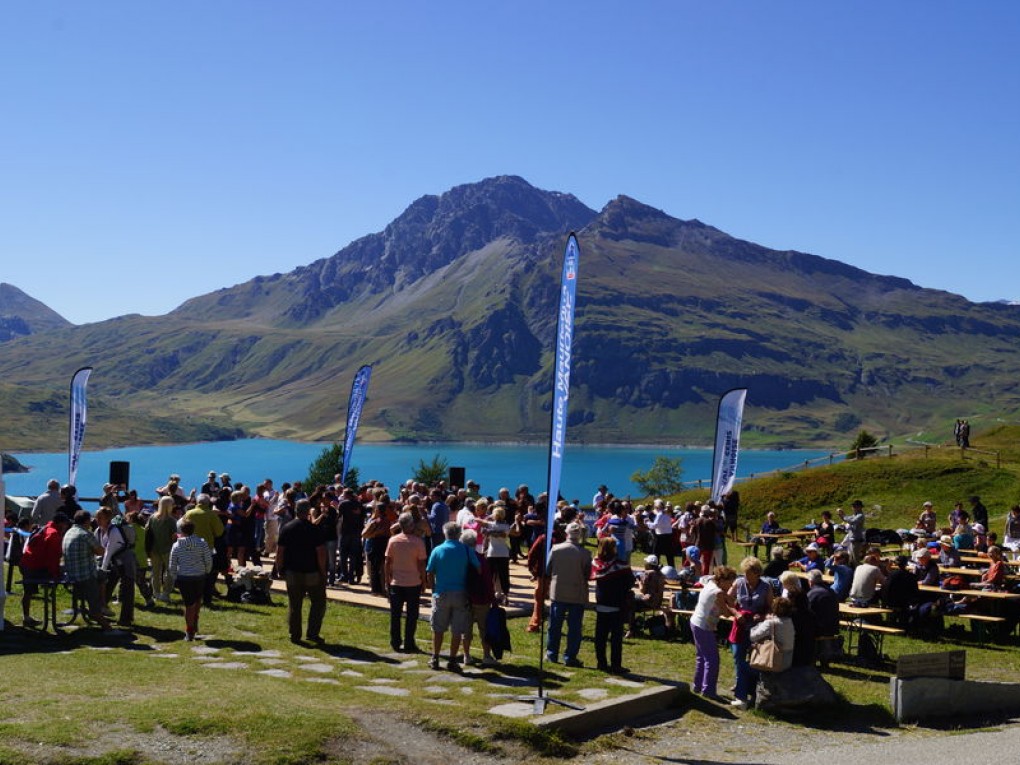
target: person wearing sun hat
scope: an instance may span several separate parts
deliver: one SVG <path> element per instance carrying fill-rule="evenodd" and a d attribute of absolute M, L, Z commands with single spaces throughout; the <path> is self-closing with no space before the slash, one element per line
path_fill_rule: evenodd
<path fill-rule="evenodd" d="M 940 547 L 938 563 L 943 567 L 959 567 L 962 563 L 960 552 L 954 545 L 953 538 L 947 534 L 940 536 Z"/>
<path fill-rule="evenodd" d="M 820 553 L 820 548 L 817 543 L 811 542 L 805 549 L 805 556 L 790 564 L 790 568 L 798 568 L 804 571 L 819 570 L 823 570 L 825 562 Z"/>

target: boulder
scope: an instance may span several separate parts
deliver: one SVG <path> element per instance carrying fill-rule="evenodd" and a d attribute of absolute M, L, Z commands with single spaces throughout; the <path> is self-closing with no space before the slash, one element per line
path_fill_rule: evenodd
<path fill-rule="evenodd" d="M 760 672 L 756 695 L 756 707 L 766 712 L 780 712 L 799 709 L 809 705 L 813 706 L 835 704 L 838 700 L 835 691 L 814 666 L 796 666 L 786 671 L 778 673 Z"/>

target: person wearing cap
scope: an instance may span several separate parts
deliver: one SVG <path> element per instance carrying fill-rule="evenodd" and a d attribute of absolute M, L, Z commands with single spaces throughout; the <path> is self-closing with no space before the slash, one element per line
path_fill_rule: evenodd
<path fill-rule="evenodd" d="M 865 524 L 864 506 L 862 500 L 855 500 L 852 505 L 852 514 L 847 516 L 841 508 L 837 508 L 837 513 L 846 525 L 846 535 L 844 544 L 849 554 L 851 564 L 856 566 L 862 562 L 865 545 Z"/>
<path fill-rule="evenodd" d="M 551 662 L 556 663 L 559 659 L 562 629 L 565 621 L 567 628 L 566 646 L 563 655 L 563 661 L 566 666 L 579 667 L 583 665 L 578 656 L 582 640 L 583 624 L 583 614 L 589 598 L 588 578 L 591 570 L 592 560 L 591 553 L 582 545 L 585 530 L 581 524 L 574 522 L 566 527 L 566 541 L 553 545 L 550 551 L 546 574 L 551 601 L 546 657 Z"/>
<path fill-rule="evenodd" d="M 220 486 L 217 480 L 217 475 L 215 471 L 209 471 L 207 475 L 207 479 L 200 488 L 200 493 L 212 495 L 218 492 Z"/>
<path fill-rule="evenodd" d="M 60 561 L 62 554 L 62 540 L 71 524 L 69 518 L 62 513 L 55 513 L 49 521 L 29 538 L 32 544 L 26 544 L 22 552 L 19 567 L 24 581 L 22 601 L 23 623 L 25 627 L 39 626 L 39 621 L 30 616 L 30 605 L 32 597 L 38 592 L 38 582 L 59 580 L 60 576 Z"/>
<path fill-rule="evenodd" d="M 938 564 L 943 567 L 958 567 L 962 565 L 961 554 L 954 544 L 953 538 L 947 534 L 940 537 L 940 544 Z"/>
<path fill-rule="evenodd" d="M 914 573 L 918 580 L 918 585 L 937 586 L 940 584 L 940 570 L 931 546 L 927 546 L 914 552 Z M 938 543 L 931 543 L 938 549 Z"/>
<path fill-rule="evenodd" d="M 922 531 L 927 535 L 931 535 L 935 533 L 937 528 L 937 518 L 931 501 L 924 502 L 922 511 L 918 518 L 916 528 Z"/>
<path fill-rule="evenodd" d="M 819 544 L 812 542 L 804 548 L 805 556 L 796 561 L 790 563 L 790 568 L 797 568 L 803 571 L 822 570 L 824 567 L 824 559 L 821 557 Z"/>

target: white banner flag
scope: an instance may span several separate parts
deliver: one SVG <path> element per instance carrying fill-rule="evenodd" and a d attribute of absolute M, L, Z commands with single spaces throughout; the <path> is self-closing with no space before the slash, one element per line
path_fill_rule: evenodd
<path fill-rule="evenodd" d="M 736 476 L 743 411 L 747 392 L 746 388 L 732 389 L 722 396 L 718 407 L 717 428 L 713 461 L 711 500 L 716 503 L 733 487 Z"/>
<path fill-rule="evenodd" d="M 78 370 L 74 375 L 71 382 L 70 391 L 69 454 L 69 485 L 75 486 L 80 455 L 84 439 L 87 416 L 86 386 L 93 367 L 85 367 Z"/>

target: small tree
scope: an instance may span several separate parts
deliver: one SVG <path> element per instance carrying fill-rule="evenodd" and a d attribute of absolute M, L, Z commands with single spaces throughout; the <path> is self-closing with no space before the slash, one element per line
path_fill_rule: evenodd
<path fill-rule="evenodd" d="M 308 475 L 303 484 L 309 492 L 319 485 L 331 485 L 334 481 L 334 476 L 340 472 L 344 450 L 342 443 L 336 442 L 325 448 L 310 465 Z M 356 488 L 359 484 L 359 474 L 357 468 L 349 467 L 347 473 L 345 485 Z"/>
<path fill-rule="evenodd" d="M 646 496 L 667 496 L 676 494 L 682 491 L 684 487 L 681 481 L 682 471 L 682 458 L 670 458 L 663 456 L 656 456 L 649 470 L 645 471 L 636 471 L 631 475 L 630 480 L 639 487 Z"/>
<path fill-rule="evenodd" d="M 423 483 L 428 486 L 432 486 L 440 481 L 445 480 L 448 474 L 449 462 L 438 454 L 436 454 L 429 463 L 423 459 L 419 460 L 419 465 L 413 470 L 413 477 L 415 481 Z"/>
<path fill-rule="evenodd" d="M 852 458 L 861 459 L 866 455 L 866 451 L 878 445 L 878 438 L 862 428 L 858 433 L 854 441 L 851 446 L 851 450 L 847 457 Z"/>

